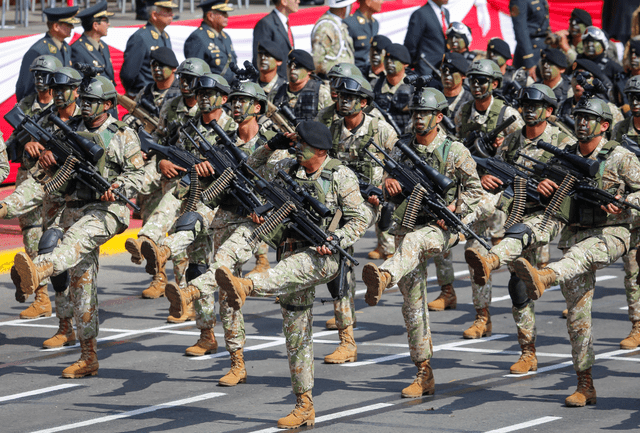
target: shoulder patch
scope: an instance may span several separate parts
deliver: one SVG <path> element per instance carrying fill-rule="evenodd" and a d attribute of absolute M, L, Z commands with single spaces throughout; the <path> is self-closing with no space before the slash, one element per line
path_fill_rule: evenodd
<path fill-rule="evenodd" d="M 152 30 L 151 29 L 151 34 L 152 36 L 155 40 L 159 39 L 159 35 L 156 31 Z"/>
<path fill-rule="evenodd" d="M 54 45 L 48 44 L 48 48 L 50 52 L 50 53 L 55 54 L 57 53 L 57 49 Z"/>
<path fill-rule="evenodd" d="M 365 20 L 363 17 L 359 16 L 357 18 L 358 23 L 362 25 L 364 25 L 366 21 Z"/>
<path fill-rule="evenodd" d="M 89 52 L 90 50 L 90 52 L 94 50 L 94 47 L 89 43 L 85 43 L 85 47 L 86 47 Z"/>
<path fill-rule="evenodd" d="M 510 15 L 515 18 L 516 17 L 519 15 L 520 11 L 518 7 L 519 6 L 513 5 L 515 6 L 511 6 L 510 11 Z"/>
<path fill-rule="evenodd" d="M 213 31 L 209 30 L 207 30 L 207 35 L 211 38 L 215 38 L 216 36 L 216 35 Z"/>

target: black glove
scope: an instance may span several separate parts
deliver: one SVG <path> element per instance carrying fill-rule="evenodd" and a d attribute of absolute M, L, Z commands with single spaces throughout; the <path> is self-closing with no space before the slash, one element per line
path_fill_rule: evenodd
<path fill-rule="evenodd" d="M 274 137 L 267 142 L 268 147 L 273 150 L 284 149 L 288 149 L 292 146 L 293 142 L 282 133 L 277 133 Z"/>

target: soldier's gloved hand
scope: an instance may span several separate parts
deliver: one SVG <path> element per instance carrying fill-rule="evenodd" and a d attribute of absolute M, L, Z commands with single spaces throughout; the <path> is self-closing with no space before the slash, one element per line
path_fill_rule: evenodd
<path fill-rule="evenodd" d="M 558 189 L 558 185 L 554 182 L 548 179 L 544 179 L 538 184 L 537 191 L 543 195 L 543 196 L 548 197 L 552 196 L 554 192 Z"/>
<path fill-rule="evenodd" d="M 490 191 L 499 188 L 503 183 L 500 179 L 492 175 L 487 174 L 481 177 L 481 184 L 484 189 Z"/>
<path fill-rule="evenodd" d="M 101 201 L 116 201 L 116 196 L 112 191 L 119 188 L 119 184 L 115 183 L 111 185 L 111 186 L 100 198 Z"/>
<path fill-rule="evenodd" d="M 172 163 L 171 161 L 164 159 L 159 162 L 159 168 L 161 172 L 166 178 L 171 179 L 177 176 L 182 172 L 186 172 L 187 170 L 179 166 Z"/>
<path fill-rule="evenodd" d="M 41 154 L 39 160 L 40 166 L 45 169 L 47 169 L 57 164 L 54 156 L 52 152 L 48 150 L 47 150 Z"/>
<path fill-rule="evenodd" d="M 29 142 L 25 144 L 25 150 L 29 155 L 30 157 L 34 158 L 38 158 L 40 155 L 41 151 L 45 149 L 43 145 L 38 142 L 33 141 L 35 142 Z"/>
<path fill-rule="evenodd" d="M 289 149 L 295 143 L 283 133 L 277 133 L 274 137 L 267 142 L 267 145 L 270 150 Z"/>
<path fill-rule="evenodd" d="M 611 214 L 612 214 L 616 215 L 621 213 L 623 209 L 617 206 L 610 202 L 607 206 L 601 205 L 602 210 L 603 210 Z M 616 195 L 615 198 L 619 200 L 623 197 L 620 195 Z"/>

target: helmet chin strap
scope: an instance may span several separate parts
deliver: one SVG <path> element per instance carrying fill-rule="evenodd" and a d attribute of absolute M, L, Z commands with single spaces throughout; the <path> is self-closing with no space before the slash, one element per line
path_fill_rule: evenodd
<path fill-rule="evenodd" d="M 432 115 L 431 119 L 428 126 L 423 130 L 422 131 L 418 131 L 414 125 L 414 131 L 415 129 L 417 135 L 419 135 L 423 136 L 428 134 L 438 125 L 435 121 L 437 116 L 436 115 Z"/>
<path fill-rule="evenodd" d="M 92 123 L 101 115 L 106 114 L 104 108 L 104 102 L 102 101 L 96 109 L 95 113 L 87 117 L 83 116 L 83 120 L 87 123 Z"/>

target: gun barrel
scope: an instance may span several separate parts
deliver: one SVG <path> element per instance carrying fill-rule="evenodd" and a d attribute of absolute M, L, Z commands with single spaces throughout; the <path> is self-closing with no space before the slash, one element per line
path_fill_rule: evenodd
<path fill-rule="evenodd" d="M 491 144 L 497 139 L 498 135 L 512 125 L 517 119 L 517 118 L 514 114 L 508 118 L 501 124 L 497 126 L 494 130 L 487 134 L 487 144 Z"/>
<path fill-rule="evenodd" d="M 541 140 L 538 140 L 537 147 L 544 150 L 565 161 L 577 169 L 581 173 L 587 176 L 591 177 L 595 176 L 601 166 L 598 161 L 581 157 L 558 148 Z"/>

